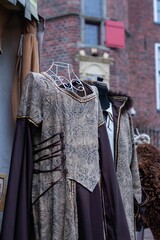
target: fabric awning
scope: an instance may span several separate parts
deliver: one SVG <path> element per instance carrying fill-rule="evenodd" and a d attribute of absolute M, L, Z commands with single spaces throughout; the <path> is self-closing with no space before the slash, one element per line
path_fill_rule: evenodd
<path fill-rule="evenodd" d="M 37 0 L 1 0 L 1 1 L 0 5 L 1 4 L 7 8 L 11 10 L 20 10 L 24 11 L 24 17 L 30 20 L 32 20 L 32 15 L 35 19 L 39 20 L 38 15 L 38 11 Z"/>

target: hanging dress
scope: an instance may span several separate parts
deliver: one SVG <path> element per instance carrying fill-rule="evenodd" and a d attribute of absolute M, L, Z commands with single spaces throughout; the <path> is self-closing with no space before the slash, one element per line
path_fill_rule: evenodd
<path fill-rule="evenodd" d="M 108 138 L 105 129 L 105 125 L 96 87 L 91 87 L 85 84 L 86 89 L 88 94 L 82 97 L 68 90 L 56 85 L 52 78 L 46 73 L 29 73 L 25 80 L 17 120 L 11 163 L 8 187 L 2 227 L 1 240 L 72 240 L 130 240 L 128 227 L 119 190 L 110 150 Z"/>

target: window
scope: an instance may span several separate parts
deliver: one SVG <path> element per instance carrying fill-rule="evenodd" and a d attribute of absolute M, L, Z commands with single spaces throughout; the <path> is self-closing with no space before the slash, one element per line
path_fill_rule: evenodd
<path fill-rule="evenodd" d="M 155 71 L 156 81 L 156 102 L 157 110 L 160 110 L 160 43 L 156 43 L 155 46 L 155 69 L 156 73 Z"/>
<path fill-rule="evenodd" d="M 102 0 L 84 0 L 84 12 L 86 16 L 95 17 L 99 17 L 101 18 L 103 14 L 102 13 Z"/>
<path fill-rule="evenodd" d="M 105 16 L 104 11 L 105 7 L 104 4 L 104 0 L 83 0 L 83 41 L 85 44 L 92 45 L 103 45 L 104 43 L 104 21 L 105 23 L 104 14 Z"/>
<path fill-rule="evenodd" d="M 156 23 L 160 23 L 160 0 L 153 0 L 154 2 L 153 1 L 154 5 L 154 20 Z"/>
<path fill-rule="evenodd" d="M 101 25 L 92 23 L 86 21 L 85 24 L 85 33 L 86 33 L 85 35 L 84 42 L 88 44 L 92 44 L 97 45 L 99 44 L 99 34 L 100 36 L 99 32 L 100 26 Z"/>

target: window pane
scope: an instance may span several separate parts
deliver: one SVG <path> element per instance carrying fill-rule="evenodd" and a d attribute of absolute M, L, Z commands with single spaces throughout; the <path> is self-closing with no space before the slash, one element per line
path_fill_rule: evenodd
<path fill-rule="evenodd" d="M 160 11 L 160 0 L 157 0 L 157 10 Z"/>
<path fill-rule="evenodd" d="M 86 23 L 85 26 L 85 33 L 84 42 L 87 44 L 91 44 L 98 45 L 99 43 L 99 26 L 97 25 Z"/>
<path fill-rule="evenodd" d="M 158 59 L 158 69 L 160 69 L 160 59 Z"/>
<path fill-rule="evenodd" d="M 158 60 L 157 58 L 158 62 L 158 71 L 160 71 L 160 47 L 158 47 L 157 56 Z"/>
<path fill-rule="evenodd" d="M 160 11 L 157 11 L 157 22 L 160 22 Z"/>
<path fill-rule="evenodd" d="M 85 1 L 84 12 L 86 16 L 101 17 L 103 16 L 102 7 L 102 0 L 83 0 Z"/>
<path fill-rule="evenodd" d="M 160 0 L 157 0 L 157 22 L 160 22 Z"/>

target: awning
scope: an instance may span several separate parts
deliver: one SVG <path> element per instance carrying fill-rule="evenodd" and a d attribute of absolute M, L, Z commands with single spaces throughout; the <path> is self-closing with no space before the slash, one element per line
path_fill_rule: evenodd
<path fill-rule="evenodd" d="M 30 20 L 32 19 L 32 16 L 36 19 L 38 20 L 39 19 L 38 16 L 38 11 L 37 0 L 1 0 L 1 3 L 0 4 L 7 8 L 11 10 L 15 10 L 24 11 L 24 17 Z"/>

